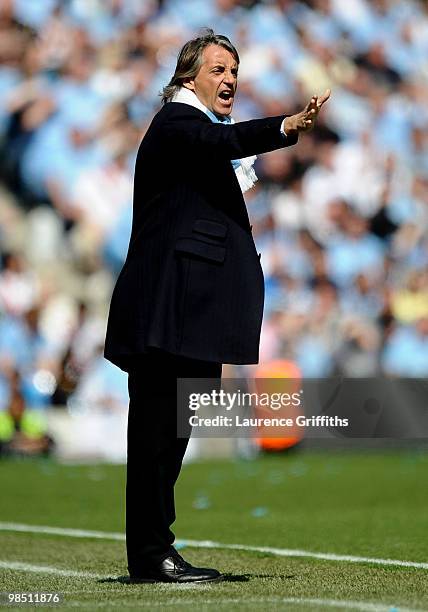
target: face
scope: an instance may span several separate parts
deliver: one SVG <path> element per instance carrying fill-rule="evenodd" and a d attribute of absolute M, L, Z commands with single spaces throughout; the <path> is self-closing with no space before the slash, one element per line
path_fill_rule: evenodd
<path fill-rule="evenodd" d="M 237 84 L 238 65 L 232 54 L 226 49 L 218 45 L 211 44 L 205 48 L 202 55 L 202 64 L 198 73 L 195 78 L 187 81 L 182 85 L 194 92 L 200 101 L 210 110 L 220 117 L 228 116 L 232 110 Z"/>

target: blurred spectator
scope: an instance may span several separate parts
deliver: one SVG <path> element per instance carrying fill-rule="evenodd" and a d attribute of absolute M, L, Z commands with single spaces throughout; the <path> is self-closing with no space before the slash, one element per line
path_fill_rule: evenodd
<path fill-rule="evenodd" d="M 54 443 L 52 438 L 48 433 L 46 417 L 40 410 L 26 408 L 19 371 L 14 369 L 11 373 L 10 386 L 10 394 L 8 404 L 5 410 L 0 411 L 0 457 L 7 457 L 16 456 L 23 457 L 28 456 L 49 455 L 54 449 Z"/>
<path fill-rule="evenodd" d="M 426 378 L 428 375 L 428 316 L 426 315 L 420 319 L 413 325 L 404 326 L 398 325 L 386 342 L 382 357 L 382 363 L 385 373 L 397 376 Z"/>
<path fill-rule="evenodd" d="M 394 318 L 401 323 L 413 323 L 423 318 L 428 316 L 428 269 L 423 272 L 418 272 L 412 271 L 408 276 L 406 286 L 401 289 L 396 290 L 393 294 L 391 307 Z"/>
<path fill-rule="evenodd" d="M 344 338 L 338 355 L 341 365 L 341 370 L 343 375 L 351 378 L 368 378 L 379 374 L 380 370 L 379 365 L 378 353 L 381 339 L 379 331 L 374 323 L 369 320 L 358 319 L 355 315 L 344 321 L 343 330 L 343 334 Z"/>
<path fill-rule="evenodd" d="M 41 333 L 39 325 L 40 309 L 39 305 L 34 305 L 22 317 L 4 316 L 0 321 L 0 384 L 5 390 L 0 399 L 0 408 L 2 408 L 11 392 L 11 383 L 14 379 L 14 371 L 18 371 L 21 378 L 25 403 L 31 408 L 38 408 L 50 404 L 50 397 L 54 389 L 55 381 L 54 373 L 57 363 L 57 350 Z"/>
<path fill-rule="evenodd" d="M 380 278 L 383 268 L 383 261 L 385 246 L 377 237 L 369 233 L 367 220 L 350 211 L 345 219 L 342 232 L 331 239 L 327 247 L 327 269 L 332 280 L 342 287 L 352 284 L 359 273 L 364 273 L 375 279 Z"/>
<path fill-rule="evenodd" d="M 81 378 L 75 391 L 68 401 L 68 406 L 73 413 L 122 413 L 127 411 L 129 399 L 128 395 L 127 374 L 103 358 L 103 345 L 99 345 L 95 356 L 86 371 Z"/>
<path fill-rule="evenodd" d="M 107 234 L 103 246 L 103 257 L 106 265 L 116 277 L 119 273 L 125 261 L 131 234 L 132 222 L 132 203 L 130 202 L 122 211 L 118 221 L 110 230 Z"/>
<path fill-rule="evenodd" d="M 0 275 L 0 312 L 18 317 L 22 316 L 28 310 L 35 304 L 38 294 L 38 284 L 33 270 L 26 264 L 22 255 L 18 253 L 3 253 L 3 266 Z"/>
<path fill-rule="evenodd" d="M 69 398 L 75 390 L 86 370 L 91 368 L 93 361 L 97 354 L 99 345 L 103 341 L 105 333 L 105 323 L 103 319 L 92 312 L 85 302 L 80 302 L 76 315 L 73 319 L 70 330 L 65 339 L 65 345 L 63 351 L 63 356 L 57 370 L 57 376 L 56 387 L 51 400 L 53 405 L 65 407 Z"/>
<path fill-rule="evenodd" d="M 80 174 L 79 178 L 70 190 L 70 199 L 71 215 L 79 223 L 80 239 L 86 242 L 86 248 L 98 253 L 107 235 L 113 228 L 121 216 L 122 211 L 132 199 L 133 183 L 133 178 L 127 166 L 125 154 L 119 151 L 112 160 L 100 166 L 84 170 Z"/>

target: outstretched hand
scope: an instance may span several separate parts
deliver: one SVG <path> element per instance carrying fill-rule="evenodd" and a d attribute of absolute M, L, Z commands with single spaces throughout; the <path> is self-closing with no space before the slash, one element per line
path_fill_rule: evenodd
<path fill-rule="evenodd" d="M 319 97 L 314 95 L 303 111 L 294 115 L 285 118 L 284 123 L 284 130 L 286 134 L 296 132 L 308 132 L 313 129 L 320 110 L 322 106 L 329 98 L 331 94 L 331 90 L 327 89 L 323 95 Z"/>

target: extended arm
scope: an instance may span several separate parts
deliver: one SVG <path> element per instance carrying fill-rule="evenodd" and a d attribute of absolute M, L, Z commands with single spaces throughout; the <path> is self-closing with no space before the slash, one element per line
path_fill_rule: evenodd
<path fill-rule="evenodd" d="M 169 113 L 162 127 L 162 132 L 168 145 L 178 147 L 188 146 L 203 152 L 212 152 L 227 159 L 236 159 L 264 153 L 273 150 L 296 144 L 300 132 L 307 132 L 313 129 L 321 107 L 329 99 L 331 91 L 327 90 L 321 97 L 315 95 L 301 112 L 294 115 L 283 115 L 225 125 L 220 123 L 214 123 L 201 111 L 186 104 L 178 103 L 169 103 L 165 111 Z"/>
<path fill-rule="evenodd" d="M 201 112 L 185 104 L 177 103 L 169 103 L 181 107 L 171 109 L 172 111 L 162 126 L 162 130 L 166 143 L 175 147 L 185 146 L 193 149 L 199 149 L 201 153 L 210 151 L 229 160 L 241 158 L 263 153 L 295 144 L 298 138 L 297 134 L 291 134 L 285 138 L 280 129 L 285 115 L 230 124 L 212 123 L 210 119 Z"/>

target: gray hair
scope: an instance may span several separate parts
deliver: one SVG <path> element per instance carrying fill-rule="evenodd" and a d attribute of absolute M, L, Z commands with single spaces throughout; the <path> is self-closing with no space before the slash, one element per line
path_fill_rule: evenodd
<path fill-rule="evenodd" d="M 189 41 L 182 48 L 178 56 L 176 68 L 174 74 L 169 83 L 165 86 L 160 94 L 162 97 L 162 103 L 169 102 L 183 84 L 184 80 L 188 78 L 193 78 L 197 75 L 202 64 L 202 55 L 204 50 L 207 46 L 212 44 L 221 46 L 230 52 L 233 56 L 238 64 L 240 60 L 237 50 L 226 36 L 215 34 L 212 29 L 206 29 L 205 34 Z"/>

